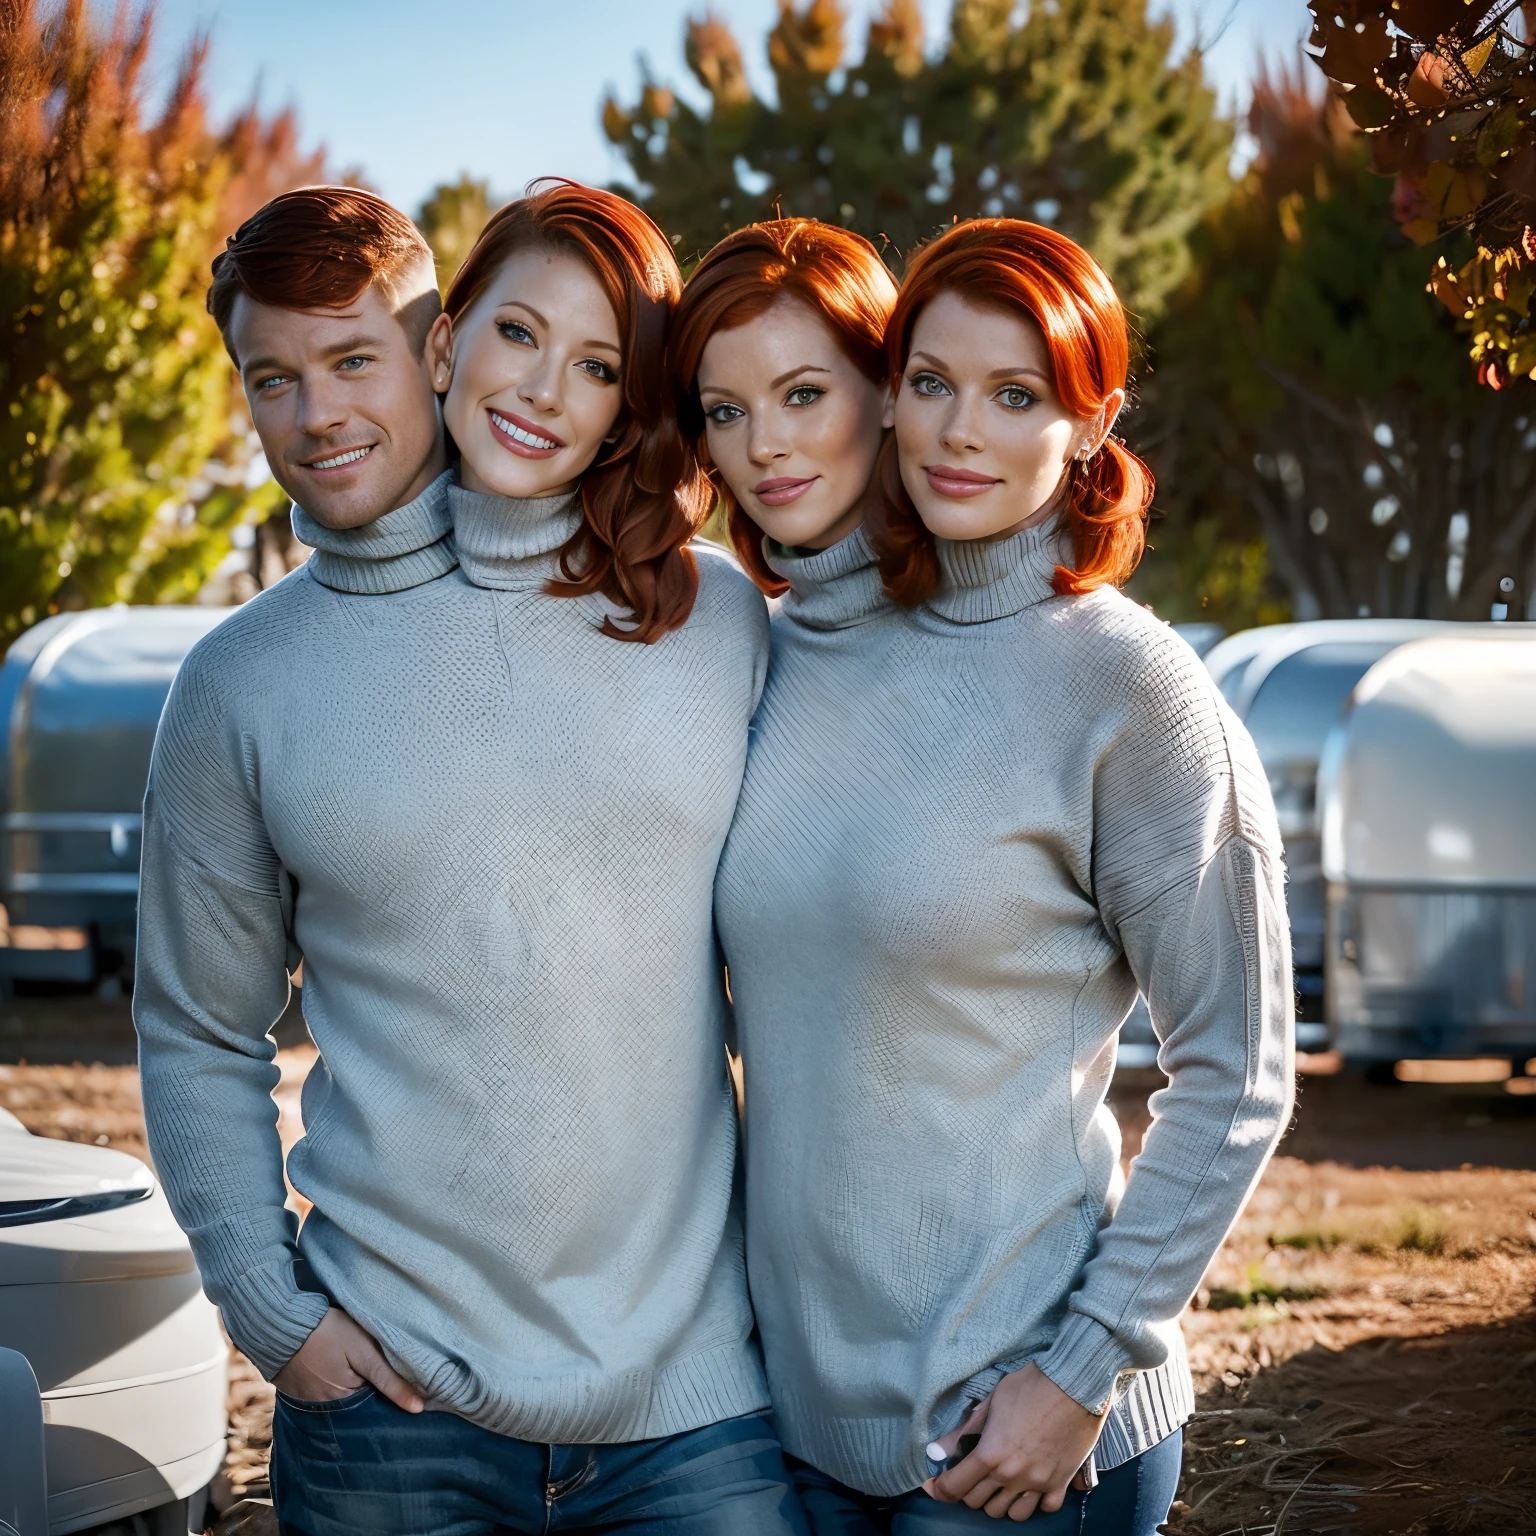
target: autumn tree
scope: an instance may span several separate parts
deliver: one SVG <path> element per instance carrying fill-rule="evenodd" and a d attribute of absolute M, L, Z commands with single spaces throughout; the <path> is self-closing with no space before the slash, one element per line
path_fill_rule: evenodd
<path fill-rule="evenodd" d="M 204 306 L 211 256 L 235 224 L 274 191 L 318 177 L 319 161 L 298 154 L 292 119 L 263 120 L 252 110 L 220 133 L 210 128 L 201 87 L 207 45 L 192 49 L 160 110 L 146 110 L 144 79 L 153 16 L 119 7 L 109 25 L 98 27 L 85 0 L 45 8 L 34 0 L 9 0 L 0 10 L 0 316 L 8 331 L 0 359 L 0 637 L 8 638 L 49 611 L 114 602 L 188 600 L 229 550 L 233 531 L 263 519 L 282 498 L 251 469 L 255 447 L 222 345 Z"/>
<path fill-rule="evenodd" d="M 1458 230 L 1472 237 L 1426 266 L 1432 289 L 1467 332 L 1480 380 L 1497 389 L 1515 377 L 1536 378 L 1536 228 L 1536 42 L 1531 37 L 1536 8 L 1526 0 L 1308 0 L 1316 21 L 1308 45 L 1356 125 L 1370 138 L 1373 167 L 1395 179 L 1394 209 L 1405 235 L 1424 246 Z"/>
<path fill-rule="evenodd" d="M 1281 595 L 1296 618 L 1386 615 L 1486 619 L 1495 603 L 1515 617 L 1529 611 L 1536 588 L 1536 400 L 1478 389 L 1450 315 L 1423 290 L 1423 254 L 1397 229 L 1390 183 L 1372 173 L 1369 146 L 1336 101 L 1312 95 L 1298 73 L 1257 83 L 1250 120 L 1260 153 L 1231 201 L 1208 215 L 1194 241 L 1196 269 L 1175 294 L 1152 338 L 1154 358 L 1140 430 L 1157 474 L 1163 511 L 1139 585 L 1169 617 L 1196 617 L 1227 604 L 1226 621 L 1252 619 Z M 1260 543 L 1275 587 L 1255 561 Z"/>
<path fill-rule="evenodd" d="M 957 0 L 941 49 L 929 54 L 916 0 L 889 0 L 870 24 L 861 58 L 849 53 L 847 13 L 839 0 L 780 0 L 780 14 L 766 41 L 778 99 L 770 104 L 751 90 L 738 41 L 721 20 L 710 15 L 686 28 L 686 61 L 710 103 L 701 113 L 656 79 L 646 78 L 634 103 L 605 102 L 603 125 L 630 165 L 634 195 L 675 239 L 685 263 L 734 228 L 781 210 L 853 227 L 887 249 L 891 261 L 956 217 L 1006 214 L 1051 223 L 1086 243 L 1108 268 L 1133 312 L 1150 314 L 1187 269 L 1187 235 L 1202 213 L 1227 192 L 1231 130 L 1206 82 L 1198 51 L 1175 59 L 1173 21 L 1148 18 L 1146 0 L 1052 0 L 1020 10 L 1011 0 Z"/>

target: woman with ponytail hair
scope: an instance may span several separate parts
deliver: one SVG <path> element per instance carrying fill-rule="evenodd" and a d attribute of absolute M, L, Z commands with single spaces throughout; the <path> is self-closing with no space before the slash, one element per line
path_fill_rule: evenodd
<path fill-rule="evenodd" d="M 1152 477 L 1112 432 L 1127 386 L 1127 318 L 1104 271 L 1072 240 L 1033 224 L 995 218 L 956 225 L 912 257 L 886 336 L 896 397 L 864 524 L 889 602 L 862 601 L 857 626 L 779 634 L 715 895 L 746 1074 L 748 1268 L 778 1425 L 813 1531 L 823 1536 L 914 1536 L 1028 1520 L 1041 1536 L 1152 1536 L 1170 1509 L 1194 1394 L 1178 1321 L 1290 1115 L 1292 995 L 1279 837 L 1265 777 L 1250 741 L 1183 640 L 1118 590 L 1140 559 Z M 1167 1083 L 1127 1180 L 1107 1096 L 1120 1028 L 1140 989 L 1147 996 Z"/>

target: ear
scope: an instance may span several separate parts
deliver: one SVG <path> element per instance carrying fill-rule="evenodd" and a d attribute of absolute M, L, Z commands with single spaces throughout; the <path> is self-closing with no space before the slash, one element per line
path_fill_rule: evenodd
<path fill-rule="evenodd" d="M 887 383 L 883 392 L 882 428 L 888 430 L 894 427 L 896 390 L 891 384 Z"/>
<path fill-rule="evenodd" d="M 440 394 L 446 393 L 452 382 L 454 365 L 451 322 L 446 312 L 438 315 L 428 333 L 425 352 L 431 374 L 433 389 Z"/>
<path fill-rule="evenodd" d="M 1126 398 L 1124 389 L 1117 389 L 1107 396 L 1087 425 L 1074 457 L 1085 461 L 1091 458 L 1103 446 L 1114 426 Z"/>

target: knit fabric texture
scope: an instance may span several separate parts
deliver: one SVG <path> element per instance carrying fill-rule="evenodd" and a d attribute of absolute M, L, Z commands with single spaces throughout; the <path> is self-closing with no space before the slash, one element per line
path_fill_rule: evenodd
<path fill-rule="evenodd" d="M 688 624 L 648 646 L 599 634 L 607 602 L 541 591 L 580 512 L 569 498 L 530 503 L 466 495 L 440 480 L 420 501 L 350 534 L 301 526 L 318 551 L 307 565 L 233 614 L 187 656 L 161 720 L 146 804 L 136 1012 L 150 1141 L 157 1167 L 233 1338 L 269 1378 L 279 1372 L 335 1298 L 429 1401 L 495 1431 L 538 1442 L 613 1443 L 669 1435 L 763 1408 L 768 1402 L 747 1298 L 736 1174 L 736 1118 L 723 1045 L 725 1004 L 712 925 L 711 887 L 745 763 L 748 726 L 767 662 L 764 601 L 727 557 L 699 550 L 700 591 Z M 296 1236 L 275 1127 L 272 1026 L 302 956 L 304 1013 L 320 1054 L 302 1095 L 306 1135 L 288 1159 L 293 1184 L 314 1205 Z"/>
<path fill-rule="evenodd" d="M 909 614 L 871 596 L 872 557 L 860 534 L 808 558 L 766 549 L 792 587 L 772 625 L 771 661 L 740 803 L 717 880 L 717 921 L 727 959 L 745 1075 L 749 1272 L 777 1419 L 786 1450 L 864 1492 L 896 1496 L 932 1474 L 924 1449 L 1002 1377 L 1031 1360 L 1085 1408 L 1112 1407 L 1095 1459 L 1109 1468 L 1156 1444 L 1191 1414 L 1194 1400 L 1178 1319 L 1275 1145 L 1292 1104 L 1293 1006 L 1280 844 L 1266 780 L 1251 742 L 1184 641 L 1113 589 L 1059 598 L 1049 584 L 1059 553 L 1053 529 L 1041 526 L 993 543 L 938 543 L 942 582 L 929 603 Z M 1147 995 L 1169 1085 L 1152 1098 L 1155 1119 L 1125 1183 L 1117 1124 L 1105 1104 L 1118 1032 L 1140 985 Z"/>

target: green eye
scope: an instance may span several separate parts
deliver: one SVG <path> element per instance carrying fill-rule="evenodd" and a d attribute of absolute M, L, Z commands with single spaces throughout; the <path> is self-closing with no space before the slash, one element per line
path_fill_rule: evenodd
<path fill-rule="evenodd" d="M 724 426 L 742 418 L 746 413 L 733 404 L 722 402 L 712 407 L 705 413 L 707 420 L 718 426 Z"/>
<path fill-rule="evenodd" d="M 1006 408 L 1017 410 L 1022 410 L 1036 402 L 1037 397 L 1029 390 L 1022 386 L 1013 385 L 1004 387 L 996 397 Z"/>
<path fill-rule="evenodd" d="M 948 392 L 943 380 L 931 373 L 924 372 L 914 375 L 909 381 L 911 389 L 919 396 L 930 397 L 940 396 Z"/>
<path fill-rule="evenodd" d="M 811 405 L 826 392 L 820 388 L 812 385 L 801 385 L 791 390 L 786 398 L 786 404 L 799 407 Z"/>

